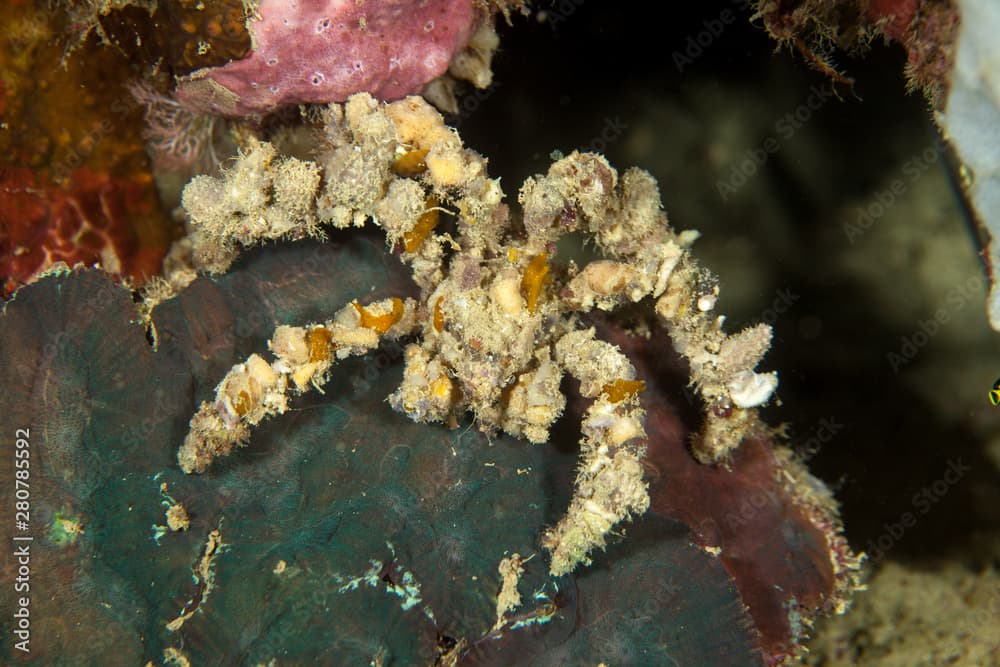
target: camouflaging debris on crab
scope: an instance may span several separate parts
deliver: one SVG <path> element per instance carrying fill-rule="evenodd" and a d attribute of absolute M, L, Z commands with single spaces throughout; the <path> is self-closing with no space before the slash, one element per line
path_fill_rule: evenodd
<path fill-rule="evenodd" d="M 483 431 L 499 430 L 541 444 L 566 403 L 559 389 L 564 373 L 579 380 L 581 396 L 593 400 L 582 419 L 581 458 L 572 501 L 566 516 L 543 537 L 555 575 L 571 572 L 622 521 L 646 511 L 649 501 L 642 463 L 646 447 L 645 414 L 637 399 L 645 384 L 626 355 L 581 323 L 582 314 L 636 303 L 662 320 L 676 350 L 690 362 L 691 381 L 705 399 L 704 429 L 692 447 L 700 461 L 722 463 L 747 434 L 760 428 L 755 408 L 768 400 L 777 386 L 777 375 L 753 370 L 770 345 L 771 327 L 761 324 L 730 336 L 722 331 L 723 318 L 714 314 L 718 282 L 695 262 L 688 248 L 698 234 L 672 231 L 662 209 L 657 184 L 647 172 L 633 168 L 619 175 L 601 155 L 575 152 L 524 183 L 518 196 L 524 213 L 517 225 L 505 203 L 498 179 L 489 179 L 484 158 L 468 148 L 433 108 L 417 97 L 385 105 L 363 93 L 326 110 L 325 147 L 315 163 L 278 157 L 271 145 L 254 141 L 222 178 L 198 177 L 185 189 L 184 204 L 195 230 L 191 240 L 196 270 L 224 271 L 240 248 L 264 240 L 315 235 L 322 223 L 342 228 L 376 222 L 411 269 L 420 297 L 384 299 L 371 304 L 349 303 L 325 322 L 279 325 L 270 341 L 273 362 L 255 354 L 232 369 L 218 385 L 215 401 L 202 403 L 177 458 L 185 472 L 199 472 L 249 439 L 251 427 L 288 409 L 287 394 L 323 387 L 336 361 L 377 348 L 383 337 L 417 336 L 406 349 L 403 381 L 389 399 L 392 406 L 415 420 L 453 424 L 470 411 Z M 595 242 L 603 257 L 580 267 L 555 262 L 557 240 L 576 231 Z M 442 210 L 456 219 L 453 232 L 437 230 Z"/>

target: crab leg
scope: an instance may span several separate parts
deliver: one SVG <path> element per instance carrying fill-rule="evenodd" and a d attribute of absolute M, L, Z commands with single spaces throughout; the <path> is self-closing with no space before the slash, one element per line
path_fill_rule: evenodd
<path fill-rule="evenodd" d="M 550 573 L 557 576 L 571 572 L 579 563 L 590 564 L 588 553 L 596 547 L 603 547 L 606 534 L 621 521 L 645 512 L 649 504 L 647 485 L 643 480 L 642 460 L 646 450 L 646 434 L 643 424 L 645 412 L 639 405 L 638 396 L 645 384 L 635 378 L 635 369 L 616 346 L 594 338 L 594 329 L 571 332 L 562 337 L 555 346 L 557 361 L 580 381 L 582 396 L 596 399 L 589 407 L 582 423 L 581 457 L 572 501 L 566 515 L 543 537 L 543 544 L 551 553 Z"/>
<path fill-rule="evenodd" d="M 378 347 L 381 337 L 396 338 L 412 333 L 416 327 L 416 301 L 391 298 L 363 306 L 354 301 L 343 308 L 328 322 L 304 327 L 278 326 L 268 344 L 277 359 L 270 364 L 257 354 L 251 355 L 246 362 L 234 366 L 216 388 L 215 401 L 203 403 L 190 422 L 190 430 L 178 454 L 179 465 L 186 473 L 203 472 L 215 458 L 228 455 L 233 449 L 246 443 L 252 428 L 269 416 L 283 414 L 288 408 L 287 394 L 291 389 L 301 394 L 313 386 L 319 391 L 328 379 L 330 369 L 337 360 L 366 353 Z"/>

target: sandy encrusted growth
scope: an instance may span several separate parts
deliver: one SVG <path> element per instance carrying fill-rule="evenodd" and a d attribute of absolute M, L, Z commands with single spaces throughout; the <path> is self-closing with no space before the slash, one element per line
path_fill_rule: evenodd
<path fill-rule="evenodd" d="M 195 227 L 193 238 L 196 266 L 213 274 L 226 271 L 238 252 L 238 247 L 252 244 L 260 239 L 298 238 L 318 235 L 318 224 L 314 202 L 319 187 L 320 173 L 317 164 L 288 157 L 278 157 L 274 147 L 251 137 L 233 166 L 224 172 L 224 180 L 204 175 L 195 177 L 184 189 L 182 203 Z"/>
<path fill-rule="evenodd" d="M 257 354 L 251 355 L 246 362 L 236 365 L 217 386 L 215 403 L 204 402 L 190 423 L 190 430 L 178 454 L 179 465 L 186 473 L 203 472 L 214 458 L 230 454 L 233 449 L 246 443 L 250 429 L 267 417 L 284 413 L 288 406 L 287 393 L 291 390 L 301 393 L 311 386 L 320 387 L 326 382 L 330 369 L 336 360 L 362 354 L 377 348 L 383 335 L 393 338 L 408 334 L 415 325 L 415 304 L 413 300 L 389 299 L 364 306 L 354 302 L 342 309 L 328 322 L 301 327 L 279 326 L 268 344 L 277 360 L 269 363 Z"/>
<path fill-rule="evenodd" d="M 187 603 L 178 616 L 165 625 L 170 632 L 177 632 L 194 615 L 209 598 L 216 586 L 215 569 L 216 560 L 225 546 L 222 540 L 222 535 L 219 529 L 214 529 L 209 534 L 203 547 L 201 556 L 192 571 L 194 581 L 197 585 L 195 594 Z"/>
<path fill-rule="evenodd" d="M 501 576 L 501 588 L 497 596 L 496 611 L 497 619 L 493 627 L 494 631 L 502 626 L 505 622 L 507 613 L 519 607 L 522 602 L 521 596 L 517 589 L 520 578 L 524 570 L 523 563 L 527 562 L 514 552 L 511 556 L 503 558 L 498 566 L 498 570 Z"/>
<path fill-rule="evenodd" d="M 857 596 L 851 614 L 828 618 L 806 657 L 805 664 L 816 667 L 883 667 L 992 666 L 1000 664 L 1000 644 L 996 641 L 997 618 L 1000 613 L 1000 577 L 994 568 L 979 572 L 970 570 L 959 564 L 952 563 L 931 572 L 923 564 L 912 565 L 889 561 L 874 576 L 868 586 L 868 593 Z"/>
<path fill-rule="evenodd" d="M 579 379 L 583 396 L 594 399 L 584 419 L 581 459 L 575 494 L 566 517 L 545 534 L 554 575 L 572 571 L 618 522 L 645 511 L 649 502 L 641 464 L 645 451 L 644 414 L 637 399 L 645 384 L 619 349 L 594 337 L 594 332 L 581 327 L 579 314 L 643 301 L 663 318 L 676 349 L 691 362 L 691 382 L 706 399 L 706 429 L 695 449 L 702 461 L 721 462 L 756 424 L 755 408 L 770 399 L 778 377 L 753 371 L 770 344 L 771 328 L 763 324 L 730 337 L 722 331 L 722 318 L 713 314 L 718 290 L 715 279 L 697 266 L 688 249 L 696 233 L 676 233 L 668 226 L 654 178 L 637 168 L 620 175 L 600 155 L 574 153 L 554 163 L 546 174 L 527 179 L 521 190 L 522 225 L 514 225 L 498 181 L 488 177 L 485 158 L 466 148 L 433 108 L 417 97 L 383 105 L 364 94 L 327 110 L 326 148 L 315 165 L 279 159 L 266 144 L 255 145 L 223 179 L 195 180 L 183 196 L 196 229 L 213 231 L 197 235 L 195 257 L 210 257 L 217 247 L 230 250 L 271 238 L 296 238 L 317 233 L 317 221 L 342 228 L 376 221 L 412 270 L 421 298 L 398 308 L 387 299 L 367 318 L 359 305 L 347 306 L 330 324 L 278 328 L 270 344 L 278 360 L 269 364 L 256 355 L 232 370 L 218 387 L 215 402 L 202 404 L 178 458 L 186 471 L 203 471 L 213 457 L 229 453 L 261 419 L 285 411 L 290 386 L 300 391 L 326 381 L 332 358 L 362 353 L 377 347 L 380 334 L 417 333 L 419 341 L 406 347 L 403 383 L 389 398 L 392 407 L 418 421 L 454 423 L 471 411 L 480 427 L 544 443 L 566 402 L 558 388 L 564 373 Z M 604 257 L 580 267 L 552 262 L 560 236 L 578 231 L 593 241 Z M 292 180 L 282 187 L 301 196 L 293 205 L 272 195 L 246 195 L 248 166 L 282 175 L 252 176 L 271 189 L 280 177 Z M 329 341 L 327 355 L 318 360 L 308 351 L 319 334 Z M 441 213 L 455 217 L 454 231 L 438 231 Z M 300 225 L 287 225 L 288 210 L 300 211 Z M 230 211 L 236 200 L 245 203 L 237 216 Z"/>

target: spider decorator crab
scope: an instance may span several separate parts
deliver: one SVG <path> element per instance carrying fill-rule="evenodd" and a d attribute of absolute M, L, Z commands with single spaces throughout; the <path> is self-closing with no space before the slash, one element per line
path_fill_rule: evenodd
<path fill-rule="evenodd" d="M 555 576 L 570 572 L 622 521 L 646 511 L 649 501 L 642 463 L 646 447 L 644 415 L 637 399 L 645 384 L 627 357 L 586 324 L 586 313 L 633 304 L 664 324 L 646 332 L 667 332 L 676 350 L 689 362 L 691 383 L 704 399 L 704 424 L 691 448 L 702 463 L 721 464 L 749 431 L 761 428 L 755 409 L 773 395 L 778 376 L 753 370 L 770 345 L 771 329 L 764 324 L 727 336 L 715 311 L 718 282 L 697 264 L 688 249 L 698 234 L 673 231 L 667 221 L 653 177 L 638 168 L 618 174 L 601 155 L 576 152 L 553 163 L 547 174 L 527 179 L 518 195 L 523 213 L 515 217 L 504 203 L 499 180 L 488 178 L 485 159 L 467 148 L 436 111 L 417 97 L 383 105 L 364 93 L 324 111 L 324 147 L 315 162 L 279 156 L 273 145 L 251 140 L 235 164 L 218 178 L 200 176 L 186 187 L 183 201 L 194 230 L 188 241 L 194 270 L 224 272 L 240 248 L 267 239 L 317 237 L 323 224 L 344 228 L 374 221 L 410 268 L 420 295 L 362 303 L 354 299 L 324 322 L 280 324 L 269 341 L 271 360 L 254 353 L 219 382 L 214 400 L 201 404 L 177 457 L 184 472 L 204 472 L 213 459 L 247 443 L 253 426 L 288 409 L 289 395 L 320 388 L 334 377 L 336 361 L 376 349 L 384 338 L 414 337 L 406 347 L 403 382 L 388 399 L 393 408 L 418 422 L 441 422 L 454 426 L 470 411 L 478 427 L 544 443 L 567 402 L 559 387 L 565 374 L 578 379 L 581 394 L 591 401 L 581 423 L 580 460 L 573 497 L 566 515 L 542 537 Z M 571 232 L 593 242 L 601 256 L 582 264 L 558 260 L 559 239 Z M 171 290 L 161 282 L 160 298 Z"/>

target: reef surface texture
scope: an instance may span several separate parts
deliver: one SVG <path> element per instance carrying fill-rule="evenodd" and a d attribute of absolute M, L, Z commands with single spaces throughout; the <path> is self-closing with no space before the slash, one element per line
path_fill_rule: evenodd
<path fill-rule="evenodd" d="M 670 495 L 595 560 L 593 567 L 569 577 L 552 578 L 537 546 L 538 536 L 564 509 L 574 465 L 572 428 L 543 447 L 506 437 L 489 438 L 475 429 L 421 425 L 393 412 L 383 399 L 398 382 L 402 348 L 388 346 L 372 357 L 345 362 L 323 396 L 304 396 L 287 417 L 261 425 L 254 443 L 207 476 L 184 475 L 173 461 L 191 409 L 233 362 L 262 347 L 275 322 L 310 320 L 352 297 L 403 292 L 407 287 L 400 266 L 372 241 L 356 239 L 319 244 L 309 242 L 256 253 L 221 279 L 200 278 L 152 314 L 160 344 L 152 350 L 128 292 L 93 269 L 53 275 L 19 291 L 0 319 L 2 380 L 31 387 L 28 402 L 5 394 L 3 413 L 30 430 L 36 559 L 49 565 L 33 574 L 36 590 L 74 591 L 74 596 L 37 595 L 32 660 L 39 665 L 71 654 L 82 663 L 135 665 L 181 655 L 195 664 L 221 660 L 267 664 L 269 660 L 331 664 L 430 664 L 446 655 L 456 664 L 536 664 L 604 660 L 610 664 L 755 665 L 763 661 L 758 638 L 725 558 L 753 572 L 776 558 L 800 574 L 778 576 L 787 598 L 821 601 L 831 570 L 822 532 L 802 520 L 799 502 L 771 482 L 780 471 L 769 454 L 753 465 L 735 461 L 733 475 L 692 462 L 683 474 L 658 458 L 686 454 L 679 419 L 659 409 L 663 433 L 656 438 L 654 498 Z M 718 478 L 713 507 L 692 509 L 676 490 L 699 471 Z M 739 487 L 747 482 L 769 489 L 766 511 L 741 519 Z M 724 553 L 691 544 L 691 526 L 710 517 L 726 529 L 695 539 Z M 792 639 L 787 630 L 775 633 L 755 603 L 752 617 L 774 644 Z M 499 606 L 500 591 L 513 585 L 520 601 Z M 762 529 L 783 539 L 763 546 L 756 532 Z M 518 574 L 508 586 L 500 568 L 505 561 Z"/>
<path fill-rule="evenodd" d="M 32 223 L 4 233 L 0 268 L 19 278 L 0 316 L 0 382 L 27 390 L 0 395 L 0 410 L 18 429 L 18 455 L 0 461 L 0 475 L 13 479 L 30 466 L 32 500 L 22 523 L 4 524 L 0 538 L 31 537 L 33 633 L 30 662 L 49 665 L 71 656 L 81 664 L 551 665 L 572 664 L 774 665 L 797 659 L 814 620 L 843 611 L 857 584 L 861 559 L 846 546 L 834 499 L 757 415 L 778 388 L 778 373 L 757 369 L 772 343 L 772 325 L 756 323 L 729 334 L 718 311 L 719 281 L 692 254 L 697 232 L 676 230 L 668 222 L 654 177 L 638 167 L 619 172 L 598 152 L 561 153 L 520 187 L 514 207 L 488 165 L 417 91 L 449 100 L 446 75 L 487 87 L 497 39 L 492 18 L 522 4 L 443 0 L 367 3 L 265 0 L 251 7 L 176 4 L 155 10 L 133 2 L 82 5 L 69 14 L 85 48 L 98 36 L 122 52 L 170 51 L 120 105 L 123 119 L 145 105 L 146 139 L 156 164 L 186 182 L 173 217 L 186 225 L 157 275 L 138 290 L 164 253 L 123 222 L 144 215 L 153 180 L 144 170 L 133 184 L 117 164 L 96 171 L 72 163 L 45 184 L 19 162 L 0 173 L 0 201 Z M 144 47 L 128 26 L 178 24 L 183 34 Z M 102 155 L 109 131 L 101 124 L 82 157 Z M 214 150 L 227 141 L 239 150 L 223 165 Z M 0 604 L 25 606 L 5 587 Z"/>
<path fill-rule="evenodd" d="M 61 11 L 43 11 L 34 3 L 6 3 L 0 16 L 0 284 L 3 298 L 56 263 L 98 265 L 137 285 L 159 272 L 174 229 L 159 201 L 141 133 L 142 113 L 126 87 L 134 73 L 127 60 L 92 40 L 80 45 L 72 57 L 63 62 L 58 40 L 69 30 L 67 17 Z"/>
<path fill-rule="evenodd" d="M 324 0 L 262 0 L 247 24 L 254 48 L 247 57 L 219 66 L 197 71 L 181 81 L 177 93 L 190 107 L 231 116 L 265 113 L 287 104 L 345 101 L 351 94 L 366 91 L 382 99 L 397 99 L 416 92 L 447 71 L 454 57 L 466 47 L 483 17 L 471 0 L 393 0 L 389 2 L 359 3 Z"/>

